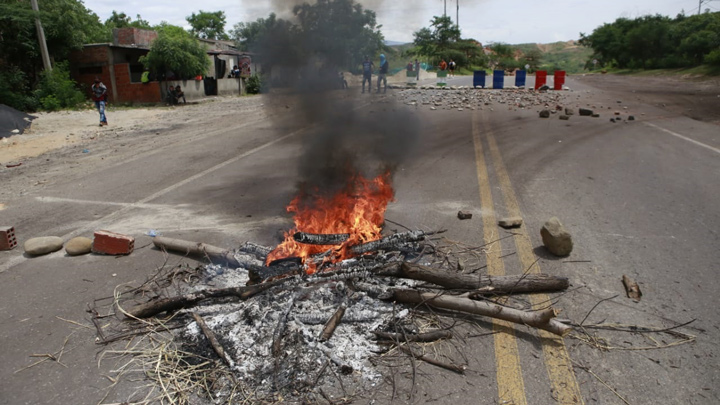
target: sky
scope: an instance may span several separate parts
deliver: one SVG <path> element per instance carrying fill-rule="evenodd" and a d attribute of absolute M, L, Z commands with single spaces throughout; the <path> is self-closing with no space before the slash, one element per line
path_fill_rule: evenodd
<path fill-rule="evenodd" d="M 579 32 L 588 34 L 604 23 L 609 23 L 620 17 L 633 18 L 650 14 L 658 14 L 674 17 L 683 11 L 688 15 L 697 13 L 699 0 L 594 0 L 590 1 L 560 0 L 531 1 L 518 0 L 358 0 L 368 9 L 374 10 L 386 40 L 405 42 L 411 42 L 415 31 L 428 25 L 432 17 L 442 15 L 446 3 L 448 13 L 455 22 L 459 3 L 459 24 L 463 38 L 472 38 L 484 44 L 498 42 L 513 44 L 524 43 L 546 43 L 579 39 Z M 185 17 L 200 11 L 224 11 L 227 18 L 226 30 L 230 30 L 237 22 L 247 22 L 266 17 L 272 12 L 288 18 L 293 5 L 302 0 L 206 0 L 201 2 L 188 0 L 84 0 L 85 6 L 94 12 L 104 21 L 111 15 L 113 10 L 126 13 L 134 19 L 137 14 L 154 25 L 162 21 L 189 28 Z M 703 3 L 703 10 L 720 11 L 720 0 Z"/>

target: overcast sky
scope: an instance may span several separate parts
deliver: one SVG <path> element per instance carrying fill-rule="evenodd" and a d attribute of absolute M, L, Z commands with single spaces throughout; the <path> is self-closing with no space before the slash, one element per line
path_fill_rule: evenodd
<path fill-rule="evenodd" d="M 540 1 L 512 0 L 361 0 L 360 3 L 376 12 L 386 40 L 409 42 L 413 40 L 413 32 L 427 25 L 434 15 L 441 15 L 446 1 L 448 14 L 455 20 L 458 1 L 459 5 L 459 22 L 463 37 L 476 39 L 484 44 L 492 42 L 504 42 L 512 44 L 532 42 L 544 43 L 579 39 L 579 32 L 590 33 L 598 26 L 621 17 L 633 18 L 649 14 L 659 14 L 674 17 L 683 10 L 689 15 L 697 13 L 699 0 L 580 0 L 550 0 Z M 172 24 L 188 27 L 185 17 L 200 10 L 209 11 L 223 10 L 227 18 L 226 30 L 230 30 L 237 22 L 248 22 L 267 15 L 273 11 L 282 16 L 287 16 L 294 3 L 301 0 L 206 0 L 201 2 L 186 0 L 86 0 L 85 5 L 99 16 L 103 22 L 113 11 L 124 12 L 134 19 L 138 13 L 152 24 L 157 24 L 164 20 Z M 720 1 L 706 3 L 703 7 L 716 11 L 720 10 Z"/>

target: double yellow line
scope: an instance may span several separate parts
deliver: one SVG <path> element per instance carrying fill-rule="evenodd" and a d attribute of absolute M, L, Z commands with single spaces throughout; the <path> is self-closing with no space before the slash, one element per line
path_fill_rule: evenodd
<path fill-rule="evenodd" d="M 472 118 L 472 128 L 482 213 L 484 243 L 491 243 L 486 254 L 488 273 L 493 276 L 504 275 L 505 271 L 502 259 L 502 245 L 498 237 L 499 230 L 497 223 L 481 134 L 485 134 L 495 173 L 500 184 L 505 205 L 509 216 L 523 217 L 502 158 L 489 123 L 483 113 L 475 112 Z M 497 374 L 499 404 L 527 405 L 527 401 L 514 325 L 504 321 L 494 320 L 493 326 L 495 341 L 495 355 Z M 547 373 L 552 387 L 552 396 L 560 404 L 584 404 L 575 376 L 564 342 L 561 338 L 545 331 L 538 330 L 541 341 Z M 524 225 L 513 237 L 517 253 L 524 269 L 528 269 L 528 273 L 540 273 L 530 238 Z M 551 302 L 546 294 L 532 294 L 529 299 L 534 309 L 539 309 Z"/>

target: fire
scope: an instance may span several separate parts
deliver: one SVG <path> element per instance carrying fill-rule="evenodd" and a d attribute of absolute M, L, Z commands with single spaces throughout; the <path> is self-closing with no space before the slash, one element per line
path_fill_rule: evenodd
<path fill-rule="evenodd" d="M 293 212 L 295 228 L 285 233 L 285 240 L 268 255 L 266 264 L 282 258 L 298 257 L 306 264 L 310 273 L 314 272 L 316 266 L 314 262 L 307 259 L 311 256 L 333 250 L 324 260 L 334 262 L 346 259 L 352 256 L 348 248 L 355 245 L 376 240 L 381 237 L 381 227 L 388 202 L 392 201 L 394 194 L 388 172 L 370 180 L 358 174 L 351 178 L 344 189 L 329 198 L 318 196 L 309 197 L 303 193 L 295 197 L 286 208 L 288 212 Z M 320 234 L 349 234 L 349 238 L 339 246 L 317 245 L 298 243 L 292 236 L 297 232 Z"/>

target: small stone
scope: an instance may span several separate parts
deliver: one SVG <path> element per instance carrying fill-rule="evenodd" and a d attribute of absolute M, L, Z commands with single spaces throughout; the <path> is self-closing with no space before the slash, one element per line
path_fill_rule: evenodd
<path fill-rule="evenodd" d="M 592 116 L 593 114 L 593 110 L 584 108 L 580 108 L 579 111 L 579 115 L 582 116 Z"/>
<path fill-rule="evenodd" d="M 557 217 L 552 217 L 545 223 L 540 232 L 544 246 L 554 255 L 559 256 L 568 256 L 571 252 L 573 248 L 573 244 L 571 235 L 564 227 Z"/>
<path fill-rule="evenodd" d="M 628 116 L 627 120 L 630 121 L 634 121 L 635 119 L 635 117 L 631 115 L 629 116 Z"/>
<path fill-rule="evenodd" d="M 30 255 L 42 255 L 54 252 L 60 250 L 63 246 L 63 239 L 59 237 L 53 236 L 49 236 L 45 237 L 40 237 L 32 238 L 26 241 L 23 246 L 26 253 Z"/>
<path fill-rule="evenodd" d="M 570 115 L 574 115 L 574 110 L 573 110 L 570 108 L 565 108 L 565 115 L 570 116 Z"/>
<path fill-rule="evenodd" d="M 615 111 L 614 114 L 616 115 L 620 115 L 620 111 Z"/>
<path fill-rule="evenodd" d="M 594 113 L 593 112 L 592 117 L 596 118 L 600 117 L 600 114 L 596 113 Z"/>
<path fill-rule="evenodd" d="M 468 211 L 458 211 L 458 213 L 457 215 L 459 219 L 463 220 L 472 218 L 472 213 Z"/>
<path fill-rule="evenodd" d="M 497 222 L 499 226 L 507 229 L 520 227 L 522 225 L 523 221 L 521 217 L 509 217 L 501 219 Z"/>
<path fill-rule="evenodd" d="M 610 122 L 615 123 L 616 122 L 614 118 L 610 118 Z"/>
<path fill-rule="evenodd" d="M 560 115 L 559 118 L 561 120 L 569 120 L 570 117 L 567 115 Z"/>
<path fill-rule="evenodd" d="M 549 118 L 550 114 L 550 111 L 548 110 L 542 110 L 541 112 L 540 110 L 539 117 L 542 118 Z"/>
<path fill-rule="evenodd" d="M 67 242 L 65 246 L 66 253 L 71 256 L 83 255 L 91 252 L 92 244 L 92 239 L 85 237 L 75 237 Z"/>

